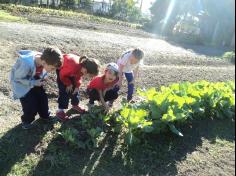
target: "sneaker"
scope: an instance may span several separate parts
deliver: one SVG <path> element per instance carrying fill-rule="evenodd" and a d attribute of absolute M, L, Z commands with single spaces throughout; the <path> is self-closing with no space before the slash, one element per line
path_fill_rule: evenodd
<path fill-rule="evenodd" d="M 86 112 L 84 108 L 83 110 L 82 108 L 78 106 L 74 106 L 71 108 L 81 114 L 84 114 Z"/>
<path fill-rule="evenodd" d="M 49 118 L 41 118 L 44 122 L 48 123 L 56 121 L 55 120 L 55 118 L 51 116 L 47 117 Z"/>
<path fill-rule="evenodd" d="M 133 104 L 137 103 L 133 100 L 129 100 L 128 103 Z"/>
<path fill-rule="evenodd" d="M 64 122 L 68 120 L 69 120 L 69 118 L 64 111 L 60 111 L 56 113 L 56 116 L 60 121 Z"/>
<path fill-rule="evenodd" d="M 32 127 L 34 126 L 30 123 L 27 123 L 23 122 L 22 125 L 22 129 L 27 130 L 34 128 Z"/>

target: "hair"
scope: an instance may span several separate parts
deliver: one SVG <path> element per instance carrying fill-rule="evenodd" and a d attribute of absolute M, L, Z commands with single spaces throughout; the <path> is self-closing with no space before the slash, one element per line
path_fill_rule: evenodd
<path fill-rule="evenodd" d="M 42 54 L 41 59 L 41 60 L 45 61 L 48 65 L 52 65 L 58 68 L 61 67 L 63 60 L 63 56 L 61 51 L 57 48 L 51 47 L 49 47 L 45 49 Z"/>
<path fill-rule="evenodd" d="M 114 76 L 119 77 L 119 70 L 115 71 L 115 70 L 110 67 L 112 67 L 111 63 L 109 64 L 108 64 L 105 70 L 105 74 L 108 70 L 112 71 Z M 119 69 L 118 65 L 117 66 Z M 113 64 L 113 63 L 112 62 L 112 64 Z"/>
<path fill-rule="evenodd" d="M 143 59 L 144 57 L 144 51 L 139 48 L 135 48 L 137 49 L 133 49 L 132 52 L 132 53 L 136 59 L 140 60 L 139 61 Z"/>
<path fill-rule="evenodd" d="M 82 67 L 86 69 L 88 73 L 88 74 L 97 75 L 99 74 L 99 69 L 100 65 L 98 60 L 90 58 L 89 58 L 86 56 L 81 56 L 80 58 L 80 62 L 82 65 Z"/>

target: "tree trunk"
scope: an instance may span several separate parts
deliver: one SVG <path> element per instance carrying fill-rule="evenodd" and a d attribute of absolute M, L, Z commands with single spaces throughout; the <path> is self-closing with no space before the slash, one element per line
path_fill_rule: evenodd
<path fill-rule="evenodd" d="M 141 0 L 140 9 L 142 11 L 143 4 L 143 0 Z"/>
<path fill-rule="evenodd" d="M 234 48 L 235 46 L 235 32 L 234 34 L 231 41 L 231 47 Z"/>

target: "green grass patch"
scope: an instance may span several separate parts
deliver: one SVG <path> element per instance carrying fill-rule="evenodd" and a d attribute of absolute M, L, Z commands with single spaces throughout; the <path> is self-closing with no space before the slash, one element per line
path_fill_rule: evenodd
<path fill-rule="evenodd" d="M 20 5 L 4 4 L 0 4 L 0 9 L 6 10 L 8 12 L 16 14 L 21 14 L 40 15 L 46 15 L 64 17 L 73 17 L 79 20 L 90 22 L 94 22 L 101 23 L 118 25 L 133 28 L 141 28 L 141 25 L 137 24 L 134 24 L 126 22 L 120 21 L 102 17 L 91 15 L 79 12 L 77 12 L 69 10 L 59 10 L 43 8 L 36 7 L 32 7 Z"/>
<path fill-rule="evenodd" d="M 6 12 L 2 10 L 0 10 L 0 21 L 11 22 L 24 22 L 24 23 L 28 21 L 25 19 L 26 18 L 14 16 L 9 13 Z"/>

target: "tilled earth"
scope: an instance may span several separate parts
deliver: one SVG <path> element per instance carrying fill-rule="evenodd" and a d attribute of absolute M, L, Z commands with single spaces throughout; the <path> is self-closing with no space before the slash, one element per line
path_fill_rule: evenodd
<path fill-rule="evenodd" d="M 145 51 L 146 55 L 143 68 L 141 70 L 138 82 L 138 86 L 143 87 L 158 87 L 161 85 L 167 85 L 175 82 L 204 80 L 215 81 L 221 81 L 234 80 L 235 74 L 235 69 L 232 63 L 214 58 L 209 58 L 202 55 L 198 55 L 193 52 L 177 46 L 172 45 L 165 41 L 156 39 L 137 37 L 132 37 L 125 35 L 98 32 L 83 30 L 64 28 L 66 27 L 57 27 L 45 25 L 6 23 L 0 23 L 0 45 L 1 57 L 0 55 L 1 82 L 4 82 L 8 80 L 8 75 L 11 65 L 16 61 L 15 52 L 20 49 L 29 49 L 42 50 L 42 48 L 50 45 L 57 46 L 65 52 L 75 51 L 80 54 L 96 58 L 104 65 L 110 62 L 115 62 L 125 50 L 135 47 L 140 47 Z M 0 88 L 4 94 L 9 95 L 9 84 L 1 84 Z"/>
<path fill-rule="evenodd" d="M 104 67 L 108 62 L 115 62 L 125 50 L 135 47 L 140 47 L 146 52 L 145 60 L 141 69 L 139 78 L 137 82 L 137 86 L 142 88 L 157 87 L 183 81 L 196 81 L 200 80 L 219 81 L 235 80 L 235 66 L 229 62 L 197 54 L 191 50 L 187 50 L 179 46 L 171 44 L 163 40 L 151 38 L 144 38 L 144 36 L 135 37 L 133 32 L 129 36 L 127 31 L 125 35 L 105 32 L 100 32 L 89 30 L 84 30 L 73 28 L 55 26 L 39 24 L 24 24 L 0 22 L 0 109 L 0 121 L 2 128 L 0 132 L 10 127 L 9 120 L 15 123 L 19 123 L 19 119 L 13 119 L 8 116 L 20 115 L 20 110 L 19 103 L 12 101 L 10 97 L 9 72 L 16 59 L 16 51 L 22 49 L 31 49 L 39 51 L 50 45 L 57 46 L 64 52 L 67 53 L 74 51 L 82 55 L 87 55 L 98 59 Z M 54 110 L 56 107 L 57 88 L 55 81 L 55 75 L 50 75 L 51 79 L 47 88 L 51 101 L 50 105 Z M 123 88 L 122 92 L 123 94 L 127 91 Z M 230 161 L 236 160 L 231 156 Z M 84 84 L 83 89 L 87 86 Z"/>

